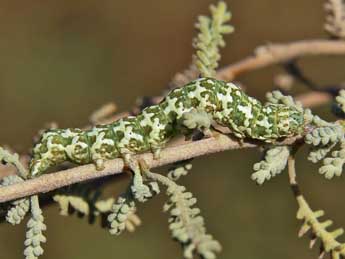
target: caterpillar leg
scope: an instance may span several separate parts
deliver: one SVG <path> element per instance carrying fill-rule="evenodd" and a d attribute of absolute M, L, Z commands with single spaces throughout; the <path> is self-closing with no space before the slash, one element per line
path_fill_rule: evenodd
<path fill-rule="evenodd" d="M 105 164 L 104 166 L 105 160 L 101 158 L 98 158 L 100 159 L 96 159 L 94 162 L 94 166 L 95 165 L 97 171 L 101 171 L 105 169 Z"/>
<path fill-rule="evenodd" d="M 44 133 L 41 138 L 40 142 L 36 144 L 33 150 L 33 157 L 30 163 L 30 173 L 29 177 L 32 178 L 44 173 L 49 168 L 63 162 L 67 160 L 65 149 L 66 144 L 66 140 L 61 134 L 62 130 L 51 130 Z"/>
<path fill-rule="evenodd" d="M 158 160 L 160 158 L 162 147 L 151 147 L 151 151 L 153 154 L 153 159 Z"/>
<path fill-rule="evenodd" d="M 102 171 L 105 167 L 104 163 L 107 160 L 113 159 L 119 156 L 118 150 L 115 144 L 114 136 L 112 130 L 110 126 L 106 126 L 97 126 L 91 129 L 87 132 L 87 136 L 89 143 L 90 149 L 89 149 L 91 161 L 93 162 L 97 170 Z"/>
<path fill-rule="evenodd" d="M 49 160 L 45 159 L 33 159 L 30 164 L 30 173 L 29 177 L 32 178 L 36 177 L 43 173 L 45 171 L 51 166 L 51 162 Z"/>
<path fill-rule="evenodd" d="M 193 131 L 192 132 L 196 130 L 201 132 L 205 136 L 210 137 L 213 135 L 210 129 L 212 125 L 213 120 L 211 115 L 203 110 L 196 109 L 192 109 L 192 110 L 183 114 L 180 120 L 180 125 L 181 123 L 182 128 L 181 130 L 183 134 L 188 136 L 192 133 L 189 132 Z"/>

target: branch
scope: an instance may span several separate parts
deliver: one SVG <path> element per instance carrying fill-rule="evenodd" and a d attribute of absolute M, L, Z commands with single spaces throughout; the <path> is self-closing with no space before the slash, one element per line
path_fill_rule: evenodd
<path fill-rule="evenodd" d="M 110 160 L 105 163 L 105 169 L 98 172 L 93 164 L 85 165 L 49 174 L 43 175 L 37 178 L 25 181 L 26 182 L 0 188 L 0 203 L 28 196 L 39 193 L 44 193 L 69 185 L 80 182 L 110 175 L 123 173 L 124 168 L 124 164 L 122 159 L 113 159 L 115 160 Z M 162 150 L 160 159 L 154 160 L 151 153 L 140 154 L 134 157 L 137 159 L 143 159 L 151 169 L 153 168 L 173 163 L 179 161 L 227 150 L 232 150 L 242 148 L 252 148 L 264 144 L 261 142 L 247 142 L 241 143 L 226 136 L 219 134 L 217 136 L 194 142 L 183 142 L 174 146 L 168 147 Z M 302 137 L 292 137 L 294 138 L 289 138 L 280 143 L 283 145 L 291 145 Z"/>
<path fill-rule="evenodd" d="M 279 63 L 281 63 L 300 57 L 304 56 L 327 55 L 345 55 L 345 42 L 341 41 L 318 39 L 313 40 L 306 40 L 283 44 L 272 44 L 265 46 L 258 47 L 255 51 L 255 55 L 246 58 L 236 63 L 227 66 L 220 70 L 217 75 L 220 79 L 231 81 L 240 75 L 240 74 Z"/>

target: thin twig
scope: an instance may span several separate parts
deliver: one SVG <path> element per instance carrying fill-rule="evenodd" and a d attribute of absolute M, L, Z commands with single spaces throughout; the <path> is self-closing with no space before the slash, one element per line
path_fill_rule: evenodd
<path fill-rule="evenodd" d="M 293 155 L 290 155 L 288 159 L 288 171 L 289 181 L 290 185 L 297 185 L 296 176 L 295 163 L 295 159 Z"/>
<path fill-rule="evenodd" d="M 345 254 L 345 245 L 336 239 L 343 234 L 343 229 L 340 228 L 332 231 L 327 230 L 332 224 L 331 220 L 320 221 L 320 217 L 324 215 L 324 210 L 313 211 L 305 198 L 302 194 L 298 185 L 296 178 L 296 173 L 294 153 L 289 156 L 288 163 L 288 172 L 290 185 L 293 193 L 296 199 L 298 206 L 297 219 L 304 221 L 299 231 L 298 236 L 300 237 L 304 236 L 307 232 L 311 232 L 310 249 L 314 246 L 318 238 L 321 242 L 319 256 L 318 258 L 323 258 L 326 253 L 330 253 L 330 258 L 335 259 L 343 258 Z"/>
<path fill-rule="evenodd" d="M 232 81 L 241 74 L 261 68 L 288 61 L 300 57 L 305 56 L 328 55 L 345 55 L 345 42 L 341 41 L 318 39 L 306 40 L 283 44 L 272 44 L 260 47 L 256 49 L 255 54 L 233 64 L 227 66 L 220 70 L 218 74 L 218 78 L 225 80 Z"/>
<path fill-rule="evenodd" d="M 303 199 L 304 199 L 301 193 L 301 191 L 296 178 L 297 178 L 296 172 L 295 161 L 295 155 L 300 147 L 301 145 L 301 143 L 296 144 L 298 145 L 294 145 L 290 151 L 290 154 L 288 158 L 288 174 L 290 186 L 291 189 L 293 194 L 297 201 L 302 198 Z"/>

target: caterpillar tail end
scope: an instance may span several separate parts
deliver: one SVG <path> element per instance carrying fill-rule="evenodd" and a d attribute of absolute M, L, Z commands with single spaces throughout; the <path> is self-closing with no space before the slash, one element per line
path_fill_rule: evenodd
<path fill-rule="evenodd" d="M 30 163 L 30 167 L 29 178 L 33 178 L 37 177 L 42 174 L 43 174 L 43 172 L 47 170 L 51 165 L 51 163 L 46 159 L 32 159 Z"/>

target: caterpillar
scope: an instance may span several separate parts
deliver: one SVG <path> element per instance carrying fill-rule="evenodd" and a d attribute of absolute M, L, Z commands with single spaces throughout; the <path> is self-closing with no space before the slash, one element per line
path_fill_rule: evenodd
<path fill-rule="evenodd" d="M 268 142 L 272 142 L 279 138 L 297 135 L 303 131 L 304 127 L 303 113 L 292 107 L 281 104 L 268 103 L 264 105 L 259 101 L 245 94 L 240 88 L 233 84 L 211 78 L 200 78 L 180 88 L 172 90 L 159 104 L 150 106 L 146 108 L 136 116 L 128 116 L 108 125 L 99 125 L 85 131 L 78 129 L 52 129 L 43 133 L 39 141 L 33 148 L 33 156 L 30 163 L 30 178 L 44 173 L 50 168 L 65 161 L 81 164 L 95 163 L 98 169 L 102 169 L 103 161 L 119 157 L 125 158 L 131 155 L 147 151 L 158 152 L 174 136 L 181 133 L 178 124 L 186 114 L 194 110 L 199 110 L 207 113 L 216 123 L 229 128 L 234 135 L 239 138 L 248 138 Z"/>

